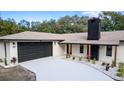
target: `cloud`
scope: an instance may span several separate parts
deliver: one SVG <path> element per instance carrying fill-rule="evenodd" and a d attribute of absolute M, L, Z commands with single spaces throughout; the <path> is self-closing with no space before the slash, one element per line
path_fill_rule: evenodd
<path fill-rule="evenodd" d="M 82 12 L 82 15 L 92 17 L 98 17 L 100 16 L 98 15 L 102 13 L 99 11 L 85 11 L 87 12 Z"/>

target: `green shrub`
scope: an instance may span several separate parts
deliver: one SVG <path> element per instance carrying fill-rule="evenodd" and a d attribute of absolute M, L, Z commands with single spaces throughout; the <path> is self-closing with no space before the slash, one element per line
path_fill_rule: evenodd
<path fill-rule="evenodd" d="M 75 57 L 71 58 L 74 60 L 75 60 Z"/>
<path fill-rule="evenodd" d="M 79 61 L 82 61 L 83 57 L 81 55 L 79 58 Z"/>
<path fill-rule="evenodd" d="M 124 75 L 124 63 L 119 63 L 119 69 L 116 71 L 118 71 L 117 76 L 122 77 L 123 79 Z"/>
<path fill-rule="evenodd" d="M 95 58 L 92 60 L 92 64 L 95 64 L 96 59 Z"/>
<path fill-rule="evenodd" d="M 111 68 L 112 67 L 113 69 L 114 65 L 114 61 L 112 60 Z"/>
<path fill-rule="evenodd" d="M 4 58 L 5 65 L 7 65 L 7 60 L 8 59 Z"/>
<path fill-rule="evenodd" d="M 119 63 L 119 68 L 123 68 L 124 67 L 124 63 Z"/>
<path fill-rule="evenodd" d="M 117 75 L 117 76 L 122 77 L 122 74 L 118 72 Z"/>
<path fill-rule="evenodd" d="M 0 59 L 0 63 L 4 62 L 3 61 L 3 59 Z"/>
<path fill-rule="evenodd" d="M 121 72 L 121 69 L 120 68 L 116 71 Z"/>

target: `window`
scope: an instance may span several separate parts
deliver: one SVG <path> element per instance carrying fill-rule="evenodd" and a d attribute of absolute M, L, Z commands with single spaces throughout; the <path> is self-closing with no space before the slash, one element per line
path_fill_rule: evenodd
<path fill-rule="evenodd" d="M 106 51 L 106 56 L 112 56 L 112 46 L 107 46 Z"/>
<path fill-rule="evenodd" d="M 84 51 L 84 47 L 81 43 L 80 48 L 80 53 L 83 53 Z"/>

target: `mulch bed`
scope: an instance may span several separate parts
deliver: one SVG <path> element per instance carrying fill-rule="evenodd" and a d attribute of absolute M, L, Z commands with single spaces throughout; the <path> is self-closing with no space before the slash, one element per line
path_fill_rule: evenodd
<path fill-rule="evenodd" d="M 36 80 L 36 76 L 34 72 L 32 72 L 25 68 L 19 65 L 14 67 L 9 68 L 5 68 L 1 66 L 0 67 L 0 81 L 35 81 Z"/>

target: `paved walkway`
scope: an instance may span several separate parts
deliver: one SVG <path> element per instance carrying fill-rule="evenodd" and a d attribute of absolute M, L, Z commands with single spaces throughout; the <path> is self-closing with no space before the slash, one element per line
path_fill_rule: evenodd
<path fill-rule="evenodd" d="M 65 60 L 60 58 L 50 57 L 49 58 L 45 58 L 34 60 L 29 61 L 21 63 L 20 64 L 20 65 L 25 67 L 30 70 L 36 73 L 36 76 L 37 80 L 41 80 L 45 81 L 43 80 L 52 81 L 112 81 L 114 80 L 104 74 L 86 65 L 78 63 Z"/>

